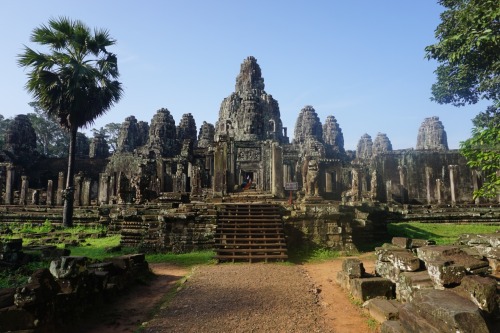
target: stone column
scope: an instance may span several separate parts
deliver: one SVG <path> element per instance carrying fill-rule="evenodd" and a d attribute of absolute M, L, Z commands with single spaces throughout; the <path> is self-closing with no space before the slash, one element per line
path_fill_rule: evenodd
<path fill-rule="evenodd" d="M 357 169 L 353 168 L 354 169 L 351 169 L 352 176 L 352 180 L 351 189 L 353 197 L 353 201 L 359 201 L 361 198 L 361 193 L 360 178 L 360 174 Z"/>
<path fill-rule="evenodd" d="M 34 205 L 39 205 L 40 195 L 40 191 L 38 190 L 34 190 L 32 194 L 31 204 Z"/>
<path fill-rule="evenodd" d="M 47 187 L 46 205 L 48 206 L 52 206 L 53 204 L 53 180 L 48 180 Z"/>
<path fill-rule="evenodd" d="M 226 169 L 227 164 L 226 157 L 227 159 L 226 150 L 227 145 L 225 142 L 221 142 L 215 147 L 214 154 L 214 171 L 213 186 L 213 190 L 214 194 L 223 195 L 226 191 Z"/>
<path fill-rule="evenodd" d="M 408 192 L 409 192 L 407 188 L 406 180 L 407 171 L 406 166 L 398 166 L 400 181 L 400 191 L 401 199 L 403 204 L 408 202 Z"/>
<path fill-rule="evenodd" d="M 280 198 L 284 198 L 284 192 L 283 173 L 282 175 L 283 167 L 283 160 L 282 149 L 277 143 L 273 143 L 271 147 L 271 151 L 272 155 L 271 157 L 272 169 L 271 180 L 272 186 L 271 184 L 272 193 L 275 197 Z"/>
<path fill-rule="evenodd" d="M 113 198 L 116 197 L 117 193 L 116 189 L 117 187 L 117 183 L 115 174 L 111 174 L 109 178 L 109 197 L 108 201 Z"/>
<path fill-rule="evenodd" d="M 455 205 L 456 203 L 456 192 L 455 194 L 456 186 L 455 182 L 457 167 L 459 166 L 455 165 L 449 165 L 448 168 L 450 173 L 449 178 L 450 176 L 450 183 L 451 201 L 452 205 Z"/>
<path fill-rule="evenodd" d="M 56 198 L 56 205 L 58 206 L 62 206 L 63 204 L 63 200 L 64 182 L 64 172 L 59 172 L 58 177 L 57 191 Z"/>
<path fill-rule="evenodd" d="M 4 203 L 3 202 L 2 198 L 3 188 L 3 178 L 0 174 L 0 204 Z"/>
<path fill-rule="evenodd" d="M 473 190 L 474 192 L 478 190 L 480 186 L 479 187 L 480 177 L 480 172 L 477 170 L 472 170 L 472 176 Z M 474 200 L 476 205 L 480 204 L 480 198 L 478 197 L 477 196 Z"/>
<path fill-rule="evenodd" d="M 20 194 L 19 203 L 21 205 L 27 205 L 27 200 L 29 184 L 29 181 L 27 176 L 21 176 L 21 190 Z"/>
<path fill-rule="evenodd" d="M 12 165 L 8 165 L 6 168 L 6 178 L 5 199 L 5 205 L 9 205 L 13 204 L 13 185 L 15 173 L 15 169 Z"/>
<path fill-rule="evenodd" d="M 432 203 L 433 199 L 433 190 L 432 186 L 433 184 L 431 180 L 433 175 L 432 168 L 426 166 L 425 171 L 426 183 L 426 187 L 427 203 L 430 204 Z"/>
<path fill-rule="evenodd" d="M 333 189 L 332 188 L 332 174 L 328 171 L 326 171 L 325 174 L 325 192 L 327 193 L 331 193 Z"/>
<path fill-rule="evenodd" d="M 100 204 L 108 204 L 109 200 L 109 178 L 110 178 L 107 173 L 100 173 L 99 176 L 98 200 L 99 205 Z"/>
<path fill-rule="evenodd" d="M 82 183 L 81 190 L 81 202 L 82 206 L 90 206 L 90 201 L 91 183 L 91 179 L 87 178 L 85 178 Z"/>
<path fill-rule="evenodd" d="M 442 203 L 442 183 L 441 179 L 436 179 L 436 191 L 437 203 L 440 204 Z"/>
<path fill-rule="evenodd" d="M 386 181 L 386 202 L 388 202 L 388 203 L 392 202 L 392 182 L 393 181 L 390 180 Z"/>
<path fill-rule="evenodd" d="M 74 206 L 80 206 L 81 204 L 81 200 L 82 186 L 83 176 L 79 174 L 74 177 Z"/>

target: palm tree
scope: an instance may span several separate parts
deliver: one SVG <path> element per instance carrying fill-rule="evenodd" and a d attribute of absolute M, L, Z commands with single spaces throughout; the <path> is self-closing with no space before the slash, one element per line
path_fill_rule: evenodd
<path fill-rule="evenodd" d="M 63 17 L 49 20 L 48 25 L 43 25 L 33 30 L 30 40 L 47 48 L 51 52 L 47 53 L 38 52 L 26 46 L 23 53 L 18 56 L 18 65 L 28 69 L 26 88 L 47 114 L 58 119 L 60 125 L 70 133 L 69 156 L 63 215 L 63 226 L 72 227 L 73 207 L 75 148 L 76 137 L 78 129 L 93 124 L 94 120 L 109 110 L 121 97 L 123 91 L 121 85 L 117 80 L 119 76 L 116 55 L 107 51 L 107 47 L 114 45 L 116 41 L 110 37 L 107 30 L 96 29 L 92 32 L 83 22 Z"/>

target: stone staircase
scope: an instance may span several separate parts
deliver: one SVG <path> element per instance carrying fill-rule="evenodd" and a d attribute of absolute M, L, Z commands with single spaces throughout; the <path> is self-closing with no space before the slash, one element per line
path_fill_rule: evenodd
<path fill-rule="evenodd" d="M 268 204 L 244 204 L 240 203 L 238 204 L 226 204 L 220 207 L 215 236 L 215 250 L 216 254 L 214 258 L 220 261 L 243 261 L 247 262 L 266 261 L 285 261 L 288 257 L 286 243 L 279 206 Z"/>

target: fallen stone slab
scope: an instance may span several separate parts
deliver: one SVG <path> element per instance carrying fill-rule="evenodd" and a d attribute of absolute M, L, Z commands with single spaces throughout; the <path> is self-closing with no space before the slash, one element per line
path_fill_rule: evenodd
<path fill-rule="evenodd" d="M 419 270 L 421 267 L 421 262 L 419 258 L 410 252 L 394 251 L 389 256 L 389 261 L 396 267 L 401 271 L 410 271 L 410 272 Z"/>
<path fill-rule="evenodd" d="M 76 256 L 64 256 L 57 260 L 53 260 L 50 265 L 50 273 L 57 279 L 76 278 L 82 271 L 86 270 L 86 267 L 88 259 L 86 257 Z"/>
<path fill-rule="evenodd" d="M 448 256 L 464 252 L 459 247 L 455 246 L 437 246 L 432 245 L 428 246 L 417 248 L 417 257 L 426 263 L 430 261 L 442 258 L 444 256 Z"/>
<path fill-rule="evenodd" d="M 383 297 L 389 299 L 393 299 L 395 292 L 395 285 L 391 280 L 380 277 L 371 277 L 369 278 L 356 278 L 351 280 L 351 285 L 350 292 L 352 296 L 363 301 L 366 301 L 378 297 Z"/>
<path fill-rule="evenodd" d="M 427 271 L 422 271 L 418 272 L 404 272 L 399 275 L 396 284 L 396 299 L 403 303 L 410 302 L 413 298 L 415 293 L 420 290 L 429 289 L 433 289 L 434 285 Z"/>
<path fill-rule="evenodd" d="M 389 262 L 390 262 L 390 256 L 391 256 L 396 252 L 409 252 L 409 250 L 408 249 L 402 248 L 392 244 L 384 243 L 381 247 L 377 247 L 375 248 L 375 252 L 378 261 Z"/>
<path fill-rule="evenodd" d="M 378 298 L 374 298 L 367 301 L 362 306 L 369 311 L 371 317 L 381 323 L 388 320 L 395 320 L 399 318 L 399 308 L 400 304 L 397 301 Z"/>
<path fill-rule="evenodd" d="M 351 280 L 346 272 L 342 271 L 338 271 L 336 276 L 337 282 L 343 290 L 350 291 L 350 280 Z"/>
<path fill-rule="evenodd" d="M 462 280 L 460 285 L 452 290 L 462 296 L 469 299 L 477 305 L 482 310 L 490 315 L 494 313 L 498 307 L 497 300 L 497 283 L 495 279 L 488 277 L 482 277 L 475 275 L 467 275 Z"/>
<path fill-rule="evenodd" d="M 417 317 L 422 318 L 430 327 L 434 327 L 439 332 L 484 333 L 489 333 L 487 325 L 476 304 L 469 300 L 462 297 L 451 291 L 447 290 L 427 289 L 429 290 L 422 290 L 416 293 L 412 302 L 407 304 L 400 309 L 400 319 L 404 329 L 413 327 L 411 315 L 408 313 L 412 313 Z M 418 321 L 420 332 L 423 332 L 420 321 L 413 319 L 414 324 Z M 426 332 L 433 331 L 428 327 L 424 327 Z"/>
<path fill-rule="evenodd" d="M 402 328 L 401 332 L 408 333 L 443 333 L 439 329 L 430 324 L 425 318 L 421 317 L 418 313 L 418 309 L 411 303 L 407 303 L 399 309 L 399 321 Z"/>
<path fill-rule="evenodd" d="M 415 249 L 421 247 L 432 245 L 434 245 L 437 243 L 433 240 L 417 239 L 411 239 L 410 246 L 411 249 Z"/>
<path fill-rule="evenodd" d="M 349 278 L 360 278 L 364 276 L 365 272 L 365 270 L 363 264 L 359 259 L 355 258 L 349 258 L 342 261 L 342 270 L 346 273 Z"/>
<path fill-rule="evenodd" d="M 401 273 L 399 269 L 396 267 L 390 262 L 378 261 L 376 261 L 375 266 L 375 270 L 377 275 L 382 277 L 388 279 L 394 283 L 398 282 L 398 277 Z"/>
<path fill-rule="evenodd" d="M 399 320 L 390 320 L 383 322 L 380 329 L 381 333 L 404 333 L 403 327 L 402 326 Z"/>
<path fill-rule="evenodd" d="M 438 289 L 443 289 L 447 287 L 460 284 L 461 281 L 466 274 L 466 270 L 464 266 L 455 264 L 453 260 L 433 260 L 427 262 L 427 270 L 428 274 L 434 285 Z"/>
<path fill-rule="evenodd" d="M 408 249 L 412 248 L 411 247 L 411 238 L 401 237 L 393 237 L 391 243 L 401 248 Z"/>

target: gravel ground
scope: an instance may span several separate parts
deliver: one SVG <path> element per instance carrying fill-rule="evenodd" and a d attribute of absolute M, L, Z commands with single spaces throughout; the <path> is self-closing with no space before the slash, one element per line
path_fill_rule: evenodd
<path fill-rule="evenodd" d="M 277 264 L 253 264 L 225 264 L 198 267 L 178 292 L 173 301 L 159 311 L 155 317 L 146 324 L 143 332 L 202 332 L 206 333 L 219 332 L 325 332 L 334 332 L 326 327 L 318 297 L 319 292 L 302 267 Z"/>

